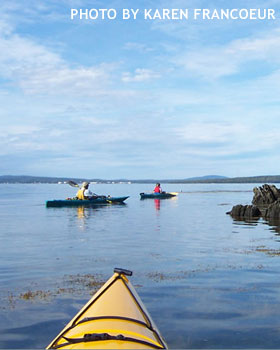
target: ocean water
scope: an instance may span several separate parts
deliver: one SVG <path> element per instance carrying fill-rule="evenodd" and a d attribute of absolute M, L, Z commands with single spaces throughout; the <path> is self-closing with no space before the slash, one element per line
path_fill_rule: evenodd
<path fill-rule="evenodd" d="M 253 184 L 163 184 L 164 190 L 180 192 L 176 198 L 157 201 L 152 199 L 140 200 L 139 192 L 150 192 L 154 186 L 147 184 L 98 184 L 91 187 L 95 193 L 116 196 L 130 195 L 125 205 L 112 205 L 93 208 L 45 208 L 45 201 L 49 199 L 62 199 L 75 195 L 76 190 L 68 185 L 26 184 L 0 184 L 0 193 L 0 349 L 44 349 L 49 343 L 90 297 L 95 287 L 89 283 L 95 280 L 98 284 L 104 282 L 112 275 L 114 267 L 122 267 L 134 271 L 130 279 L 170 348 L 190 349 L 279 348 L 280 340 L 280 282 L 279 277 L 280 257 L 279 222 L 255 221 L 236 221 L 226 214 L 235 204 L 251 204 Z"/>

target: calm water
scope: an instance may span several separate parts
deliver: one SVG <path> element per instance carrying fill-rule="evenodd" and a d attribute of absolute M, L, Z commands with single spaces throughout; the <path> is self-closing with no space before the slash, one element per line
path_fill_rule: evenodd
<path fill-rule="evenodd" d="M 75 194 L 75 189 L 65 185 L 0 185 L 1 248 L 0 263 L 0 349 L 44 348 L 90 297 L 91 288 L 87 287 L 88 274 L 96 276 L 99 281 L 104 281 L 111 276 L 114 267 L 123 267 L 134 271 L 131 280 L 165 339 L 171 348 L 280 348 L 280 282 L 279 278 L 280 254 L 279 226 L 277 222 L 269 223 L 262 220 L 250 222 L 235 221 L 225 213 L 235 204 L 251 204 L 253 184 L 177 185 L 162 185 L 166 191 L 182 191 L 177 198 L 158 202 L 151 199 L 141 200 L 138 193 L 152 190 L 152 185 L 134 185 L 116 184 L 91 186 L 93 191 L 100 194 L 130 195 L 126 205 L 119 205 L 80 209 L 74 208 L 45 208 L 45 200 L 66 198 Z M 24 295 L 32 293 L 32 298 L 25 300 Z"/>

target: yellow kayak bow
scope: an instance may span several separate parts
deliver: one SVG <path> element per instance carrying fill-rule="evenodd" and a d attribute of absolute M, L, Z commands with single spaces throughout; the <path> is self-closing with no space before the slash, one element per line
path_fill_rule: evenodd
<path fill-rule="evenodd" d="M 48 345 L 47 349 L 166 349 L 167 347 L 158 330 L 140 299 L 136 291 L 126 276 L 131 276 L 132 272 L 127 270 L 116 268 L 113 275 L 99 290 L 66 326 L 58 336 Z"/>

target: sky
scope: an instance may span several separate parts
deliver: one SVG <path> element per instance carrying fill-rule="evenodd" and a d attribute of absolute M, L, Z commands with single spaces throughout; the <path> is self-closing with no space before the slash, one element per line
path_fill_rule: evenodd
<path fill-rule="evenodd" d="M 0 0 L 0 175 L 26 175 L 118 179 L 175 179 L 217 174 L 230 177 L 280 174 L 279 164 L 280 134 L 280 0 L 252 1 L 207 0 L 171 1 L 144 1 L 31 0 Z M 199 8 L 219 11 L 223 9 L 274 9 L 275 19 L 193 19 L 193 10 Z M 145 8 L 162 13 L 162 9 L 189 9 L 189 19 L 144 19 Z M 99 14 L 98 19 L 71 18 L 71 9 L 96 9 Z M 140 9 L 136 19 L 122 19 L 122 9 Z M 102 18 L 100 9 L 114 9 L 117 14 L 115 19 Z"/>

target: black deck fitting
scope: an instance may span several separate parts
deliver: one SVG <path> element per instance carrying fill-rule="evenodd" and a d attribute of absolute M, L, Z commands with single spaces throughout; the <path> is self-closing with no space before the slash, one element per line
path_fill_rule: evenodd
<path fill-rule="evenodd" d="M 121 268 L 114 268 L 114 272 L 119 274 L 123 274 L 127 276 L 132 276 L 133 272 L 129 270 Z"/>

